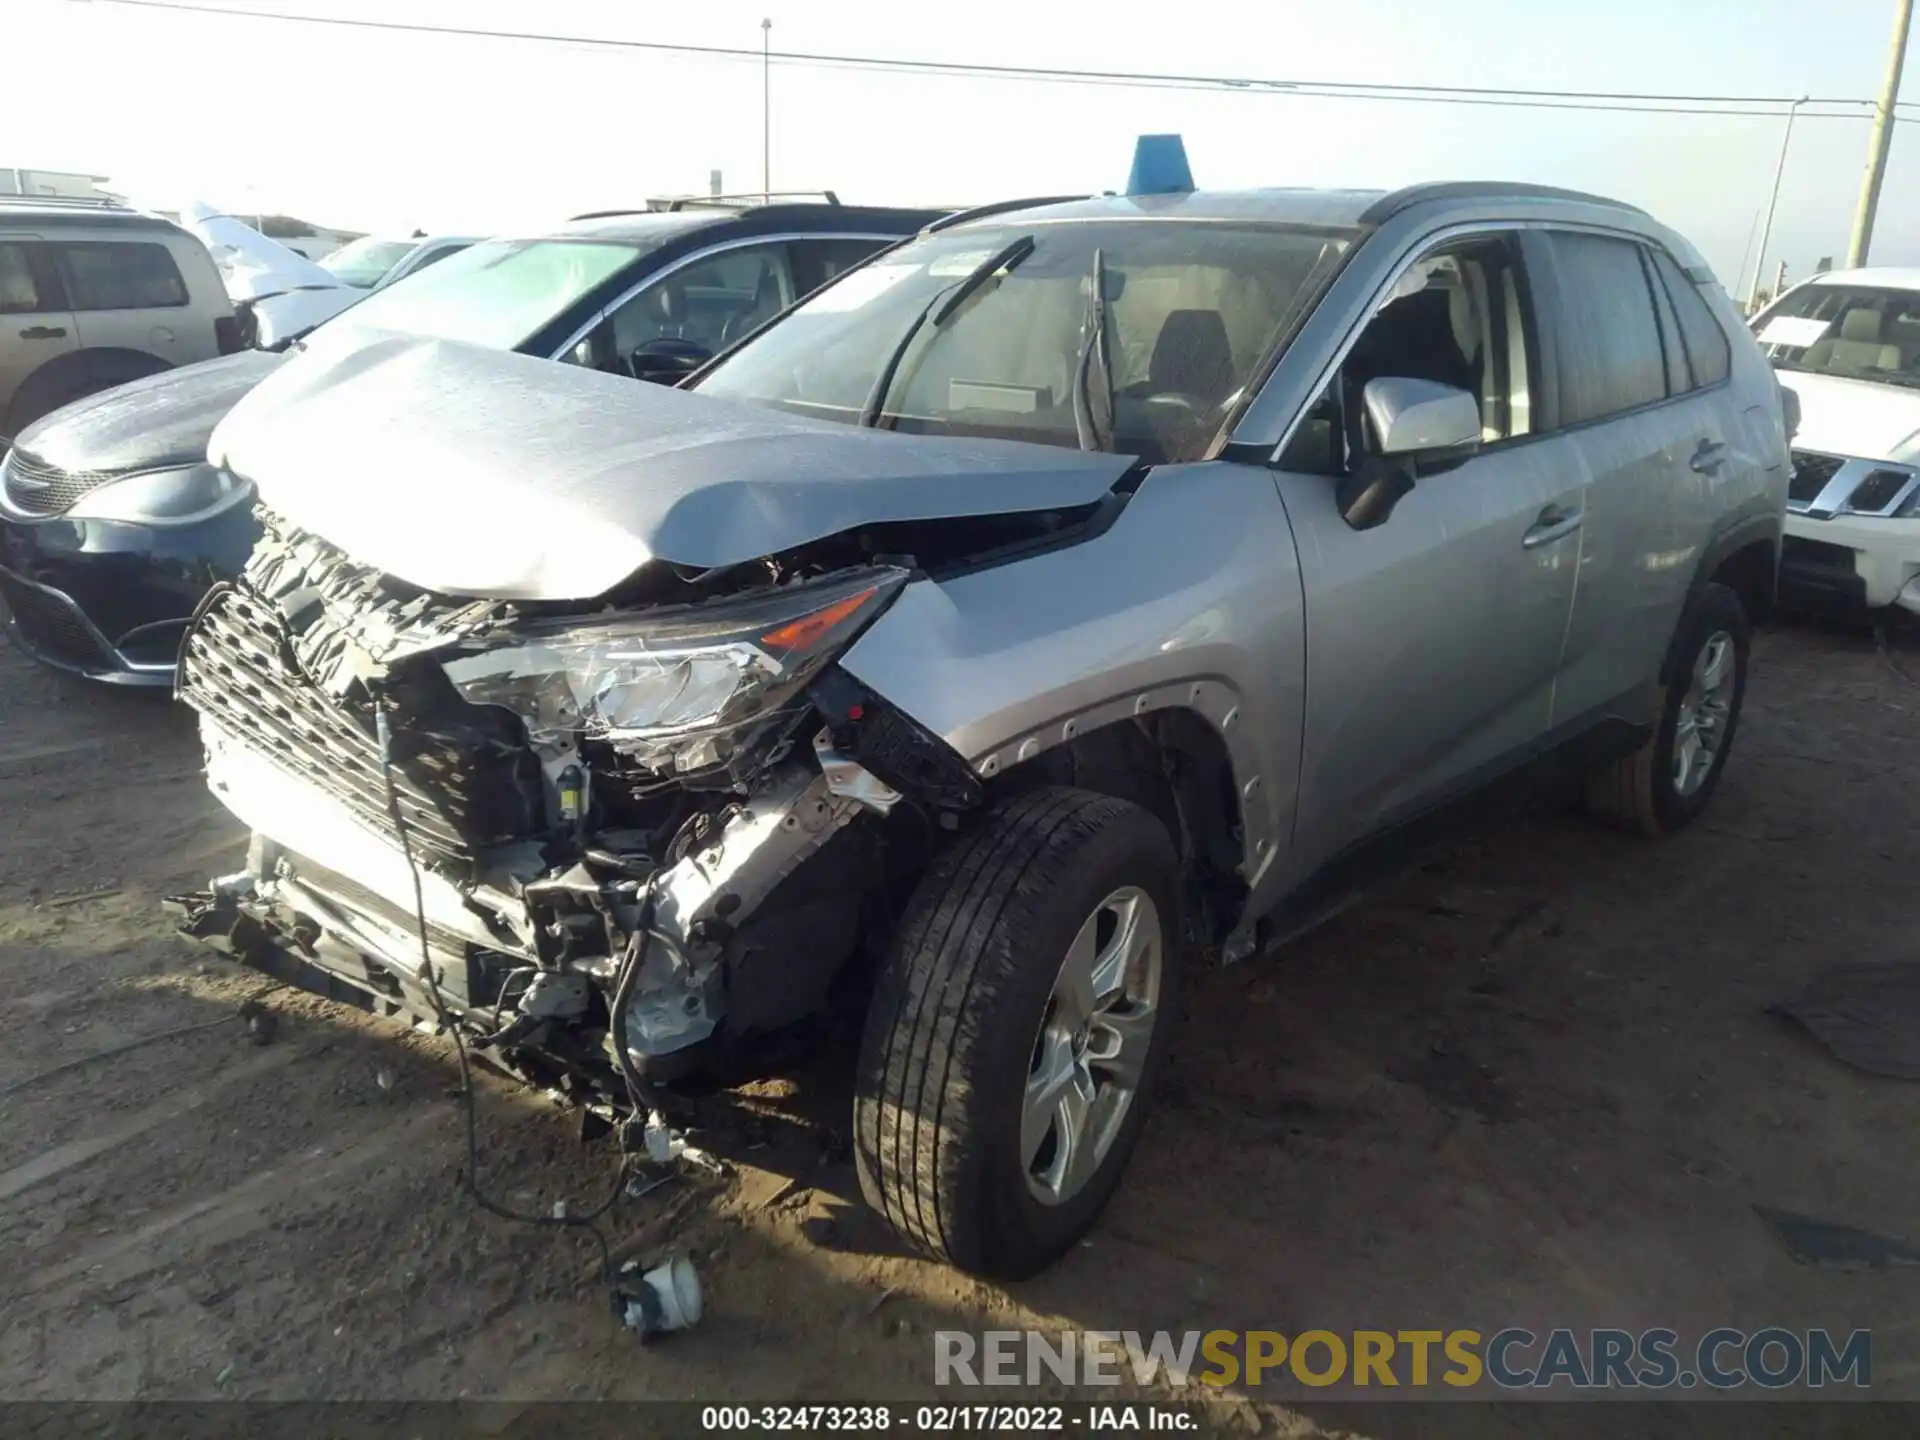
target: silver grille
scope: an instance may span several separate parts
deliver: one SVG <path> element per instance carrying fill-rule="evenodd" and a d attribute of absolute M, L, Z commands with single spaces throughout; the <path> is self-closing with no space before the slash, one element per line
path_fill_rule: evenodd
<path fill-rule="evenodd" d="M 236 587 L 216 592 L 189 633 L 181 654 L 179 698 L 283 770 L 328 795 L 376 832 L 392 831 L 380 753 L 369 721 L 317 690 L 295 666 L 283 624 L 273 609 Z M 460 831 L 465 813 L 449 813 L 449 795 L 430 793 L 396 765 L 394 793 L 414 846 L 427 860 L 443 864 L 464 862 L 468 853 Z"/>
<path fill-rule="evenodd" d="M 1790 500 L 1809 504 L 1817 498 L 1845 462 L 1841 457 L 1798 451 L 1792 453 L 1792 470 L 1788 492 Z"/>
<path fill-rule="evenodd" d="M 84 495 L 116 477 L 110 472 L 70 471 L 48 463 L 16 447 L 8 455 L 5 464 L 5 492 L 8 502 L 20 513 L 37 516 L 54 516 L 64 513 Z"/>
<path fill-rule="evenodd" d="M 1876 517 L 1895 517 L 1908 510 L 1920 489 L 1920 468 L 1878 461 L 1851 459 L 1812 452 L 1794 451 L 1787 510 L 1819 521 L 1846 514 Z"/>

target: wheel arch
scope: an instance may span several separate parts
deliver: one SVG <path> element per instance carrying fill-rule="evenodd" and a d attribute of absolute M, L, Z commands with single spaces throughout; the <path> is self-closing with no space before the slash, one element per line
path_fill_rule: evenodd
<path fill-rule="evenodd" d="M 1186 930 L 1189 941 L 1208 946 L 1221 944 L 1240 922 L 1248 899 L 1246 832 L 1241 780 L 1230 737 L 1238 722 L 1236 708 L 1230 706 L 1218 719 L 1194 704 L 1136 705 L 1144 696 L 1129 702 L 1127 714 L 1080 726 L 1067 721 L 1044 748 L 1033 735 L 986 756 L 977 767 L 992 793 L 1008 794 L 1045 785 L 1064 785 L 1128 801 L 1156 816 L 1172 836 L 1182 864 Z"/>
<path fill-rule="evenodd" d="M 15 434 L 27 424 L 71 400 L 173 368 L 170 362 L 149 352 L 127 347 L 96 347 L 69 351 L 49 358 L 27 376 L 16 389 L 6 411 L 8 434 Z"/>
<path fill-rule="evenodd" d="M 1783 527 L 1780 516 L 1771 514 L 1749 515 L 1725 525 L 1712 536 L 1704 550 L 1688 592 L 1689 609 L 1708 583 L 1720 583 L 1733 590 L 1739 597 L 1751 623 L 1760 623 L 1772 613 L 1776 591 Z"/>

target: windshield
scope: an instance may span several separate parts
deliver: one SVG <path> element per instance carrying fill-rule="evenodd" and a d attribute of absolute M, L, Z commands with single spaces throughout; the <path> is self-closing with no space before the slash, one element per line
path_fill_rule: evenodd
<path fill-rule="evenodd" d="M 375 328 L 476 344 L 504 350 L 518 348 L 605 281 L 633 263 L 648 247 L 597 241 L 540 239 L 488 241 L 471 246 L 396 285 L 378 290 L 329 323 L 329 327 Z"/>
<path fill-rule="evenodd" d="M 1757 338 L 1771 361 L 1781 370 L 1826 374 L 1920 389 L 1920 291 L 1847 284 L 1809 284 L 1787 295 L 1757 326 Z"/>
<path fill-rule="evenodd" d="M 1147 219 L 972 227 L 916 240 L 833 283 L 714 367 L 696 383 L 699 390 L 849 423 L 870 422 L 905 432 L 989 436 L 1068 446 L 1091 444 L 1158 462 L 1199 458 L 1351 244 L 1350 233 L 1243 223 Z M 1095 268 L 1104 270 L 1104 306 L 1092 305 Z"/>
<path fill-rule="evenodd" d="M 373 288 L 386 273 L 412 250 L 417 242 L 385 240 L 372 237 L 363 237 L 329 253 L 320 260 L 321 266 L 349 285 L 359 288 Z"/>

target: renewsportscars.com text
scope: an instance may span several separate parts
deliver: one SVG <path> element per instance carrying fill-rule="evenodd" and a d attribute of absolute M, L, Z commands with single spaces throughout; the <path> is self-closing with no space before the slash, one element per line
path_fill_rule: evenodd
<path fill-rule="evenodd" d="M 1871 1386 L 1871 1332 L 1770 1327 L 1750 1332 L 1729 1328 L 1713 1329 L 1688 1342 L 1672 1329 L 1553 1329 L 1542 1334 L 1513 1326 L 1488 1334 L 1476 1330 L 1234 1331 L 1183 1332 L 1041 1331 L 934 1332 L 935 1384 L 967 1386 L 1167 1384 L 1248 1387 L 1287 1379 L 1313 1388 L 1344 1384 L 1374 1388 L 1472 1387 L 1488 1382 L 1502 1389 L 1708 1389 Z"/>

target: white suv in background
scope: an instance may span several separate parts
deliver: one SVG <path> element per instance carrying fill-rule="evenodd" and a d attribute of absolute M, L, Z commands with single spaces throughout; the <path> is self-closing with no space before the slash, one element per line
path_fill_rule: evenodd
<path fill-rule="evenodd" d="M 239 329 L 220 276 L 204 245 L 194 235 L 162 218 L 111 204 L 40 197 L 0 198 L 0 447 L 36 419 L 74 400 L 129 381 L 240 349 Z"/>
<path fill-rule="evenodd" d="M 1802 602 L 1876 611 L 1894 605 L 1920 615 L 1920 268 L 1875 268 L 1821 274 L 1789 291 L 1753 319 L 1757 339 L 1799 407 L 1781 572 L 1782 593 Z"/>

